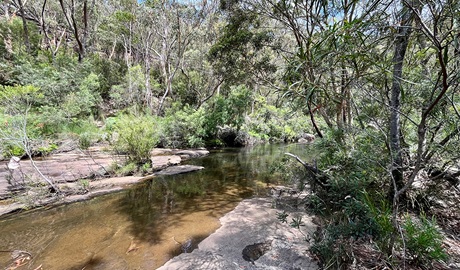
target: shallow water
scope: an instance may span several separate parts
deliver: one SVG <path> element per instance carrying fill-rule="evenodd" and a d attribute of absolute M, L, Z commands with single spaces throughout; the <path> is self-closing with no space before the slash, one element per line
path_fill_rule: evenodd
<path fill-rule="evenodd" d="M 181 175 L 156 177 L 151 181 L 136 185 L 124 191 L 99 197 L 88 201 L 16 215 L 0 220 L 0 267 L 14 269 L 14 263 L 11 258 L 11 250 L 23 250 L 32 254 L 32 258 L 19 269 L 58 269 L 156 269 L 172 257 L 183 252 L 180 245 L 191 242 L 190 252 L 199 242 L 220 227 L 219 218 L 234 208 L 242 199 L 252 196 L 265 194 L 267 184 L 277 182 L 276 176 L 269 173 L 270 166 L 276 165 L 283 153 L 289 151 L 305 158 L 309 156 L 305 145 L 266 145 L 251 148 L 227 149 L 212 152 L 209 156 L 189 161 L 188 164 L 204 166 L 205 170 Z"/>

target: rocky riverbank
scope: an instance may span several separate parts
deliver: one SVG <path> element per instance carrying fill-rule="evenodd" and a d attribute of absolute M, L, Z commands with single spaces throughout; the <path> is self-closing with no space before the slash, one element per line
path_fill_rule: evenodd
<path fill-rule="evenodd" d="M 66 152 L 55 154 L 45 157 L 41 157 L 34 160 L 16 160 L 4 161 L 0 165 L 0 215 L 47 205 L 55 205 L 69 203 L 84 200 L 107 193 L 119 191 L 129 185 L 150 179 L 158 175 L 178 174 L 203 169 L 203 167 L 187 165 L 180 165 L 182 161 L 207 155 L 209 151 L 202 149 L 155 149 L 151 150 L 152 174 L 146 175 L 118 177 L 110 177 L 113 166 L 118 166 L 124 162 L 126 158 L 122 155 L 115 155 L 100 146 L 82 150 L 76 149 Z M 58 189 L 59 193 L 50 192 L 49 187 L 46 182 L 45 178 L 51 179 Z"/>
<path fill-rule="evenodd" d="M 198 244 L 198 248 L 189 253 L 184 253 L 172 259 L 158 270 L 227 269 L 256 269 L 277 270 L 296 269 L 309 270 L 318 269 L 317 263 L 313 260 L 308 251 L 310 238 L 316 229 L 316 225 L 312 221 L 312 217 L 294 207 L 291 201 L 301 199 L 302 194 L 290 195 L 279 197 L 281 187 L 274 191 L 274 196 L 267 198 L 255 198 L 244 200 L 232 211 L 220 219 L 221 227 L 215 232 Z M 294 220 L 300 222 L 295 227 Z"/>

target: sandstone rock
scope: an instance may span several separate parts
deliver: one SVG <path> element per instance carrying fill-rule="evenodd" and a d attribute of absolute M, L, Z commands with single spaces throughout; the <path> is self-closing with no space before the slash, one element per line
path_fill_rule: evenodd
<path fill-rule="evenodd" d="M 179 155 L 180 156 L 184 159 L 196 158 L 199 157 L 204 156 L 209 154 L 209 151 L 205 149 L 194 149 L 192 150 L 181 150 L 174 152 L 175 155 Z"/>
<path fill-rule="evenodd" d="M 204 169 L 205 168 L 201 166 L 187 165 L 181 165 L 177 166 L 172 166 L 160 171 L 156 173 L 153 174 L 155 175 L 173 175 L 191 172 Z"/>
<path fill-rule="evenodd" d="M 307 133 L 303 133 L 305 134 L 302 134 L 300 138 L 298 139 L 298 143 L 310 143 L 314 141 L 315 139 L 315 135 Z"/>
<path fill-rule="evenodd" d="M 174 155 L 168 155 L 164 156 L 152 156 L 151 159 L 152 165 L 152 169 L 155 171 L 160 170 L 172 165 L 179 165 L 182 160 L 180 156 Z"/>
<path fill-rule="evenodd" d="M 296 269 L 315 270 L 319 267 L 305 251 L 308 247 L 305 241 L 305 235 L 312 235 L 317 227 L 311 222 L 311 218 L 303 212 L 289 212 L 290 215 L 301 215 L 305 225 L 298 229 L 292 227 L 285 223 L 281 223 L 277 218 L 277 210 L 272 208 L 272 200 L 268 198 L 254 198 L 245 200 L 238 205 L 234 210 L 220 219 L 222 226 L 215 232 L 199 244 L 198 248 L 189 253 L 184 253 L 172 259 L 158 269 L 163 270 L 174 270 L 178 269 L 189 270 L 222 269 L 258 269 L 277 270 Z M 264 253 L 257 252 L 257 259 L 254 263 L 246 261 L 242 254 L 242 250 L 254 243 L 271 243 L 270 248 L 264 246 Z"/>

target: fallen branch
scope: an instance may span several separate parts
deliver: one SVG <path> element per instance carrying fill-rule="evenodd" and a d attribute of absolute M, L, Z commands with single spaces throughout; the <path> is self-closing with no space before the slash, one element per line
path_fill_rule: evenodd
<path fill-rule="evenodd" d="M 289 153 L 285 153 L 285 154 L 294 158 L 300 163 L 301 163 L 306 170 L 310 175 L 314 181 L 314 182 L 318 184 L 324 189 L 328 190 L 330 186 L 327 182 L 328 182 L 329 177 L 323 172 L 318 169 L 316 165 L 311 165 L 307 163 L 294 154 Z"/>

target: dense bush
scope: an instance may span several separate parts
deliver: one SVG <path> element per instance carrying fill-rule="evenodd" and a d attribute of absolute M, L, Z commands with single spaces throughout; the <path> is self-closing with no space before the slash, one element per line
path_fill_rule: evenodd
<path fill-rule="evenodd" d="M 269 105 L 264 97 L 259 96 L 255 99 L 253 112 L 246 117 L 243 129 L 252 137 L 257 141 L 268 142 L 268 141 L 289 142 L 293 142 L 300 138 L 302 134 L 309 133 L 310 125 L 305 116 L 292 111 L 292 110 L 284 108 L 278 108 L 272 105 Z"/>
<path fill-rule="evenodd" d="M 186 105 L 185 107 L 179 108 L 180 104 L 175 104 L 166 114 L 166 115 L 160 122 L 161 127 L 160 130 L 160 142 L 162 146 L 175 148 L 182 147 L 203 147 L 205 144 L 206 135 L 206 130 L 204 129 L 204 125 L 206 114 L 205 110 L 202 108 L 196 110 Z"/>
<path fill-rule="evenodd" d="M 120 115 L 119 117 L 109 120 L 110 125 L 107 126 L 108 130 L 112 132 L 112 143 L 115 150 L 120 153 L 127 154 L 130 160 L 139 164 L 143 164 L 149 161 L 150 157 L 150 152 L 159 142 L 159 138 L 157 122 L 154 117 L 146 115 L 141 116 L 127 115 Z"/>
<path fill-rule="evenodd" d="M 350 264 L 356 259 L 351 253 L 353 249 L 353 243 L 362 239 L 372 239 L 375 246 L 384 256 L 390 257 L 395 249 L 406 252 L 415 264 L 423 264 L 447 258 L 441 247 L 442 237 L 436 227 L 434 220 L 427 220 L 423 215 L 418 223 L 407 216 L 402 224 L 402 233 L 398 232 L 399 228 L 395 226 L 394 214 L 386 194 L 390 182 L 388 172 L 381 164 L 387 164 L 386 155 L 375 155 L 375 153 L 384 153 L 386 150 L 380 142 L 384 141 L 384 134 L 380 134 L 376 129 L 365 130 L 343 133 L 333 132 L 327 133 L 325 138 L 315 141 L 314 147 L 318 148 L 318 167 L 324 169 L 323 174 L 327 180 L 327 186 L 323 188 L 317 185 L 312 194 L 306 198 L 306 210 L 323 217 L 325 225 L 315 234 L 312 250 L 322 261 L 324 268 L 338 269 Z M 309 173 L 310 181 L 313 187 L 314 178 Z"/>

